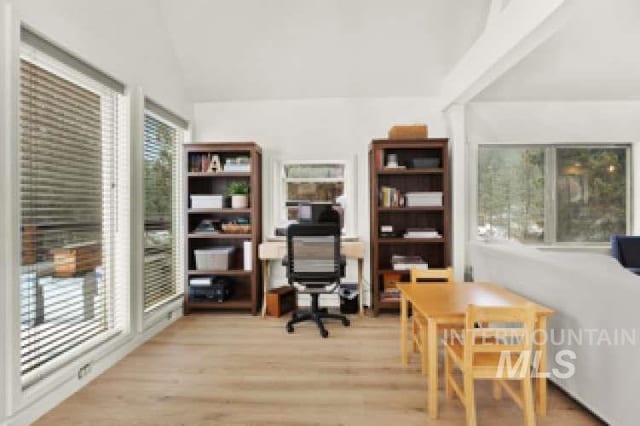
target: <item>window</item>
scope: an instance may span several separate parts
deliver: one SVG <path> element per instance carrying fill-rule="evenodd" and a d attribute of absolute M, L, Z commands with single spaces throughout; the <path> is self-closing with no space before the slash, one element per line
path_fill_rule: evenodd
<path fill-rule="evenodd" d="M 118 203 L 120 197 L 119 170 L 119 153 L 125 144 L 119 144 L 121 105 L 123 87 L 106 76 L 95 78 L 100 73 L 23 29 L 20 68 L 20 99 L 19 184 L 22 248 L 20 279 L 20 369 L 24 384 L 32 382 L 43 374 L 124 328 L 120 309 L 124 283 L 115 274 L 119 254 L 119 226 Z"/>
<path fill-rule="evenodd" d="M 183 138 L 185 123 L 177 117 L 172 119 L 171 114 L 147 99 L 145 103 L 144 128 L 144 296 L 144 310 L 148 311 L 165 303 L 182 293 L 179 276 L 180 262 L 177 235 L 175 231 L 179 228 L 179 216 L 180 172 L 177 157 Z"/>
<path fill-rule="evenodd" d="M 308 162 L 299 161 L 285 163 L 282 168 L 283 192 L 281 211 L 283 220 L 296 220 L 298 212 L 299 203 L 318 202 L 334 203 L 335 207 L 341 214 L 344 232 L 350 231 L 352 227 L 351 221 L 355 213 L 351 199 L 350 187 L 346 162 L 338 161 Z"/>
<path fill-rule="evenodd" d="M 478 235 L 482 238 L 513 239 L 531 243 L 604 243 L 609 241 L 610 234 L 626 234 L 629 229 L 630 205 L 630 173 L 628 165 L 630 148 L 626 146 L 605 145 L 599 146 L 480 146 L 478 160 Z"/>

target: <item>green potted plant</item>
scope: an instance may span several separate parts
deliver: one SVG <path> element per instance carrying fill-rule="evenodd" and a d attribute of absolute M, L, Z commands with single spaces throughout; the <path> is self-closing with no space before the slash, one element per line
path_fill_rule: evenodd
<path fill-rule="evenodd" d="M 235 209 L 248 208 L 248 196 L 250 188 L 248 182 L 231 182 L 227 188 L 226 192 L 231 198 L 231 207 Z"/>

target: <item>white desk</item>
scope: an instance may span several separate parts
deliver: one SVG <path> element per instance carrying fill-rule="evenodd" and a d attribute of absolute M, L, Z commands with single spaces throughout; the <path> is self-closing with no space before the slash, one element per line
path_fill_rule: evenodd
<path fill-rule="evenodd" d="M 274 260 L 281 261 L 287 254 L 286 240 L 278 241 L 267 241 L 260 244 L 258 256 L 262 262 L 263 276 L 263 290 L 262 315 L 264 318 L 266 311 L 266 296 L 269 289 L 270 277 L 269 261 Z M 348 259 L 356 259 L 358 263 L 358 282 L 359 304 L 359 314 L 362 316 L 364 312 L 363 303 L 363 270 L 365 251 L 364 245 L 360 240 L 354 241 L 341 241 L 341 254 Z"/>

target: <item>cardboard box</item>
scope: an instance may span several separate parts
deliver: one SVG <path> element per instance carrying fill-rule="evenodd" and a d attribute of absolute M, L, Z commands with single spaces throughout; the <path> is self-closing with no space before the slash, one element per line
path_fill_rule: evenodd
<path fill-rule="evenodd" d="M 396 140 L 425 139 L 428 137 L 428 125 L 398 125 L 391 128 L 388 133 L 388 138 Z"/>
<path fill-rule="evenodd" d="M 282 287 L 276 288 L 268 291 L 266 299 L 266 315 L 272 317 L 279 317 L 296 309 L 297 307 L 297 297 L 295 289 L 289 286 Z"/>
<path fill-rule="evenodd" d="M 69 245 L 62 248 L 52 250 L 54 258 L 54 275 L 58 277 L 72 277 L 82 273 L 91 271 L 102 264 L 102 256 L 100 246 L 96 241 Z"/>

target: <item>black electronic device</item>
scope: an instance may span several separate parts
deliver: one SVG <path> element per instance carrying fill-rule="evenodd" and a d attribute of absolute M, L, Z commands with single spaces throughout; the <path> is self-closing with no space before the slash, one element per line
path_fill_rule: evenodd
<path fill-rule="evenodd" d="M 233 290 L 233 280 L 228 277 L 214 277 L 210 286 L 196 287 L 190 286 L 189 291 L 190 298 L 193 300 L 206 300 L 221 303 L 227 300 L 232 296 Z"/>

